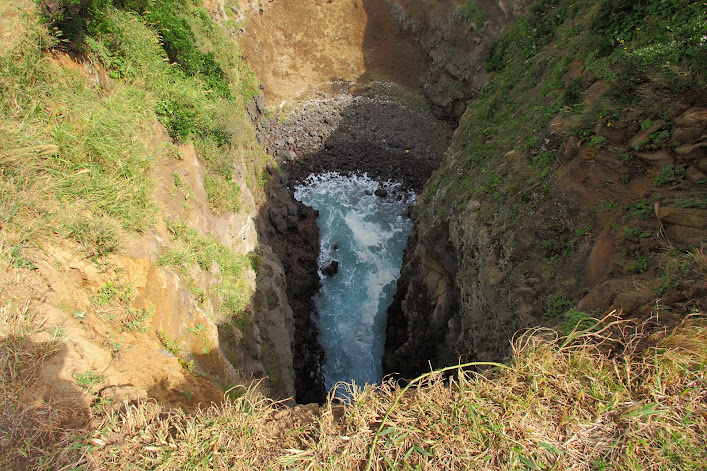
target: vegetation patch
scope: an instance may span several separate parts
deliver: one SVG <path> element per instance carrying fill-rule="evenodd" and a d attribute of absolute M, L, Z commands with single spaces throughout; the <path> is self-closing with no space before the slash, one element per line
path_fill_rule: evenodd
<path fill-rule="evenodd" d="M 570 469 L 580 464 L 588 469 L 674 469 L 697 470 L 706 467 L 707 405 L 698 399 L 707 393 L 707 327 L 703 318 L 692 318 L 675 331 L 647 333 L 646 326 L 602 320 L 596 333 L 582 332 L 550 342 L 542 332 L 530 332 L 515 340 L 512 362 L 477 373 L 460 370 L 445 380 L 439 372 L 428 373 L 414 380 L 415 387 L 403 390 L 390 382 L 378 387 L 352 388 L 353 400 L 345 409 L 331 401 L 309 414 L 280 408 L 254 388 L 241 388 L 222 403 L 190 413 L 149 402 L 129 404 L 119 413 L 97 413 L 95 430 L 72 430 L 31 456 L 38 469 L 93 466 L 109 469 L 167 467 L 185 470 L 200 462 L 212 469 L 261 469 L 452 469 Z M 16 448 L 1 448 L 7 457 L 15 457 Z"/>
<path fill-rule="evenodd" d="M 214 236 L 204 236 L 182 223 L 176 222 L 170 222 L 168 227 L 173 237 L 174 246 L 159 258 L 158 264 L 175 266 L 181 270 L 182 274 L 189 277 L 188 270 L 195 265 L 218 276 L 220 281 L 215 285 L 214 290 L 221 302 L 221 308 L 225 310 L 231 319 L 242 319 L 247 317 L 246 308 L 249 303 L 252 288 L 243 275 L 244 270 L 250 269 L 250 260 L 218 242 Z"/>

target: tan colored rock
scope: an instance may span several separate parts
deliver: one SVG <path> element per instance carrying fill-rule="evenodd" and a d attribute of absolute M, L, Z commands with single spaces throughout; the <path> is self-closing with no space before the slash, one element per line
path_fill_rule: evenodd
<path fill-rule="evenodd" d="M 662 168 L 674 162 L 674 157 L 670 152 L 661 149 L 657 151 L 651 152 L 637 152 L 636 155 L 648 163 L 658 168 Z"/>
<path fill-rule="evenodd" d="M 691 145 L 688 144 L 677 147 L 675 150 L 676 153 L 681 156 L 688 160 L 707 158 L 707 142 L 699 142 L 699 143 Z"/>
<path fill-rule="evenodd" d="M 595 147 L 591 146 L 589 146 L 582 148 L 579 152 L 579 158 L 582 160 L 589 161 L 587 160 L 592 160 L 597 156 L 598 152 L 598 151 Z"/>
<path fill-rule="evenodd" d="M 588 101 L 593 101 L 600 97 L 605 93 L 609 86 L 605 81 L 601 80 L 596 80 L 585 92 L 585 99 Z"/>
<path fill-rule="evenodd" d="M 703 172 L 707 172 L 707 157 L 701 159 L 692 161 L 692 164 L 701 171 Z"/>
<path fill-rule="evenodd" d="M 685 178 L 692 183 L 696 184 L 707 177 L 707 174 L 703 173 L 701 170 L 689 164 L 686 168 Z"/>
<path fill-rule="evenodd" d="M 683 158 L 688 161 L 702 172 L 707 172 L 707 140 L 699 143 L 691 145 L 687 144 L 674 149 L 676 153 Z"/>
<path fill-rule="evenodd" d="M 690 127 L 686 128 L 680 127 L 675 127 L 671 136 L 671 141 L 680 144 L 687 144 L 693 141 L 699 137 L 704 131 L 704 127 Z"/>
<path fill-rule="evenodd" d="M 667 235 L 672 242 L 682 244 L 691 244 L 703 242 L 707 239 L 707 233 L 704 229 L 700 229 L 692 227 L 677 225 L 670 225 L 666 227 Z"/>
<path fill-rule="evenodd" d="M 675 120 L 676 125 L 683 127 L 701 127 L 703 128 L 707 126 L 707 109 L 698 107 L 694 107 L 689 109 L 677 118 Z"/>
<path fill-rule="evenodd" d="M 625 131 L 616 127 L 602 126 L 597 126 L 595 129 L 595 134 L 605 138 L 610 142 L 617 145 L 623 144 L 625 141 L 627 136 Z"/>
<path fill-rule="evenodd" d="M 650 135 L 660 130 L 663 125 L 663 121 L 660 120 L 647 129 L 642 131 L 638 133 L 629 141 L 629 145 L 632 149 L 637 150 L 643 146 L 650 141 Z"/>
<path fill-rule="evenodd" d="M 614 251 L 614 237 L 610 228 L 606 227 L 597 238 L 586 264 L 587 282 L 589 287 L 595 286 L 602 278 L 606 273 L 610 267 Z"/>
<path fill-rule="evenodd" d="M 677 225 L 702 229 L 707 228 L 707 210 L 703 210 L 694 208 L 682 208 L 663 206 L 658 206 L 658 216 L 661 221 Z"/>

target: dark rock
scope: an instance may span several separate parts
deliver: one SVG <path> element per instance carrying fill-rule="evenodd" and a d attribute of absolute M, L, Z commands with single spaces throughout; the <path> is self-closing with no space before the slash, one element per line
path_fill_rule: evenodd
<path fill-rule="evenodd" d="M 388 193 L 387 190 L 384 189 L 379 187 L 374 192 L 375 195 L 382 198 L 386 197 Z"/>
<path fill-rule="evenodd" d="M 264 99 L 263 95 L 256 95 L 255 98 L 255 103 L 258 114 L 262 114 L 265 110 L 265 106 Z"/>
<path fill-rule="evenodd" d="M 338 271 L 339 266 L 339 262 L 336 260 L 332 260 L 328 265 L 322 268 L 321 269 L 322 274 L 329 277 L 334 276 Z"/>

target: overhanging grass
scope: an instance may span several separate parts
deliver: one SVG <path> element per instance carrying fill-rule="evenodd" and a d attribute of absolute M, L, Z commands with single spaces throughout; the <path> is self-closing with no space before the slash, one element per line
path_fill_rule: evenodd
<path fill-rule="evenodd" d="M 634 326 L 624 323 L 609 323 L 599 332 L 554 340 L 552 331 L 533 331 L 519 337 L 514 344 L 513 359 L 506 368 L 489 370 L 483 374 L 457 373 L 447 380 L 430 373 L 416 387 L 403 394 L 394 384 L 356 389 L 351 403 L 344 408 L 329 402 L 313 415 L 281 408 L 252 388 L 235 401 L 227 398 L 223 404 L 189 414 L 152 403 L 127 404 L 122 412 L 100 413 L 95 431 L 65 436 L 61 445 L 71 452 L 49 451 L 44 467 L 63 465 L 110 469 L 308 469 L 320 470 L 381 469 L 551 469 L 698 470 L 707 467 L 707 359 L 707 325 L 704 318 L 692 318 L 671 333 L 645 334 L 645 325 Z"/>

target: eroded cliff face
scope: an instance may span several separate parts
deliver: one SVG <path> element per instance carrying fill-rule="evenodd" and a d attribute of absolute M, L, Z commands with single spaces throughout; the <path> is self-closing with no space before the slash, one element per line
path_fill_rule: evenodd
<path fill-rule="evenodd" d="M 501 360 L 509 355 L 512 339 L 520 329 L 546 325 L 568 331 L 583 317 L 652 317 L 657 324 L 678 322 L 683 316 L 704 307 L 707 294 L 703 253 L 707 226 L 704 153 L 707 125 L 706 90 L 703 84 L 670 91 L 646 78 L 630 106 L 619 111 L 611 107 L 617 90 L 590 68 L 591 55 L 585 64 L 570 56 L 553 63 L 552 53 L 525 63 L 530 72 L 508 81 L 502 73 L 465 112 L 441 169 L 431 178 L 414 214 L 415 226 L 398 286 L 398 298 L 390 309 L 384 369 L 409 378 L 433 368 L 465 361 Z M 556 73 L 556 85 L 564 96 L 547 93 L 548 73 Z M 548 47 L 561 50 L 562 25 Z M 573 28 L 589 27 L 580 16 L 566 21 Z M 540 2 L 536 12 L 552 11 L 557 3 Z M 569 86 L 574 87 L 571 103 L 581 103 L 581 108 L 567 108 Z M 500 102 L 516 112 L 501 111 Z M 524 39 L 533 48 L 531 32 Z M 595 11 L 579 10 L 589 18 Z M 593 110 L 590 118 L 582 110 Z"/>
<path fill-rule="evenodd" d="M 522 3 L 511 0 L 486 0 L 473 2 L 458 0 L 441 2 L 428 0 L 406 1 L 395 0 L 389 3 L 396 27 L 401 33 L 410 35 L 425 54 L 425 66 L 419 80 L 420 89 L 437 115 L 442 118 L 458 121 L 466 109 L 467 100 L 475 96 L 488 79 L 485 63 L 489 50 L 505 25 L 514 21 L 523 10 Z"/>
<path fill-rule="evenodd" d="M 155 164 L 151 173 L 157 184 L 153 195 L 166 221 L 140 235 L 128 236 L 121 252 L 103 257 L 86 257 L 79 245 L 66 241 L 62 245 L 46 244 L 42 251 L 32 252 L 32 269 L 8 266 L 0 281 L 4 301 L 23 300 L 24 315 L 33 318 L 42 317 L 44 330 L 33 339 L 37 344 L 60 345 L 60 352 L 49 359 L 33 397 L 73 404 L 79 417 L 96 397 L 76 386 L 76 379 L 91 371 L 100 373 L 98 383 L 90 391 L 108 402 L 151 398 L 168 405 L 189 408 L 223 400 L 225 390 L 257 379 L 273 398 L 295 397 L 292 345 L 296 326 L 286 293 L 287 281 L 279 246 L 271 245 L 266 229 L 259 230 L 259 204 L 246 183 L 253 170 L 242 160 L 233 160 L 234 177 L 241 185 L 242 210 L 216 214 L 209 209 L 203 182 L 203 168 L 191 143 L 174 147 L 163 126 L 155 122 L 149 134 Z M 184 249 L 181 230 L 191 238 L 212 248 L 217 244 L 249 257 L 251 262 L 239 276 L 239 292 L 249 297 L 243 317 L 234 318 L 219 294 L 224 267 L 214 260 L 207 264 L 170 262 L 169 257 Z M 273 225 L 269 218 L 264 228 Z"/>

